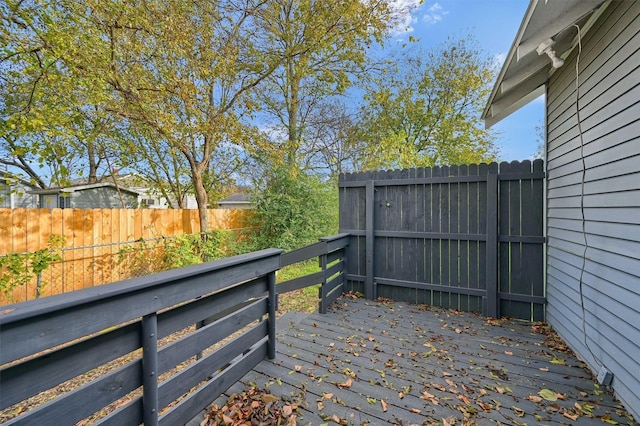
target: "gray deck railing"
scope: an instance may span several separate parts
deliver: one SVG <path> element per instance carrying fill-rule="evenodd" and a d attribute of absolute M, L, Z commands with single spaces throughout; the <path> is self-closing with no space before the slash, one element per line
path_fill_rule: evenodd
<path fill-rule="evenodd" d="M 98 420 L 101 425 L 157 424 L 172 425 L 185 423 L 266 357 L 275 358 L 275 317 L 277 294 L 320 283 L 321 311 L 341 292 L 348 234 L 323 239 L 310 247 L 282 255 L 282 250 L 270 249 L 180 269 L 0 308 L 0 411 L 80 376 L 87 377 L 86 384 L 67 392 L 62 391 L 50 401 L 7 421 L 10 425 L 45 424 L 75 424 L 136 391 L 126 402 L 118 403 L 119 408 Z M 282 266 L 317 256 L 320 260 L 321 272 L 275 286 L 275 273 Z M 179 332 L 179 338 L 169 338 Z"/>

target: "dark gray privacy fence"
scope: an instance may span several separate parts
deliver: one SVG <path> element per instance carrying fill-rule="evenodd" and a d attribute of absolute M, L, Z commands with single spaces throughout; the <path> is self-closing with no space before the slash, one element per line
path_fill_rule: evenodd
<path fill-rule="evenodd" d="M 277 294 L 320 283 L 319 295 L 321 312 L 341 293 L 348 236 L 338 235 L 324 239 L 310 247 L 282 255 L 280 250 L 270 249 L 217 261 L 21 303 L 0 307 L 0 416 L 8 407 L 13 414 L 21 411 L 16 404 L 29 405 L 28 410 L 2 424 L 11 425 L 56 424 L 75 424 L 117 401 L 118 408 L 98 421 L 102 425 L 176 425 L 186 423 L 267 356 L 275 358 L 275 317 Z M 316 274 L 275 285 L 275 274 L 279 267 L 317 257 L 322 270 Z M 50 402 L 38 406 L 22 403 L 27 399 L 66 381 L 85 375 L 87 383 L 70 391 L 62 389 Z M 130 399 L 121 399 L 136 391 Z"/>
<path fill-rule="evenodd" d="M 352 234 L 348 250 L 347 288 L 363 292 L 367 298 L 386 297 L 396 300 L 434 305 L 468 311 L 478 311 L 490 316 L 509 316 L 526 319 L 544 320 L 543 237 L 543 161 L 531 161 L 441 167 L 349 174 L 340 176 L 340 232 Z"/>

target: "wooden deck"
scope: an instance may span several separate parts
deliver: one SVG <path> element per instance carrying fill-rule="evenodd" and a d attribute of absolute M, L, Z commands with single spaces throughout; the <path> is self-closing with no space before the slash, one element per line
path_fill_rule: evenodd
<path fill-rule="evenodd" d="M 448 424 L 479 424 L 557 424 L 602 425 L 607 420 L 621 424 L 634 424 L 614 398 L 598 386 L 590 374 L 572 354 L 547 347 L 544 334 L 533 332 L 530 324 L 512 321 L 496 321 L 472 314 L 393 302 L 378 302 L 342 297 L 334 304 L 327 315 L 287 314 L 279 320 L 277 358 L 273 361 L 264 361 L 231 388 L 227 394 L 241 391 L 252 384 L 269 389 L 272 394 L 300 405 L 298 425 L 340 424 L 349 425 L 395 424 L 399 425 Z M 225 396 L 216 401 L 224 403 Z"/>

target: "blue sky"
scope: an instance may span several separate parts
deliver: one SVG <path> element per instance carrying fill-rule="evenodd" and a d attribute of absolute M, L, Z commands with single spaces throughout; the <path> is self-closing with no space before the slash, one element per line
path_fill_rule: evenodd
<path fill-rule="evenodd" d="M 415 5 L 406 23 L 410 28 L 408 32 L 397 36 L 406 38 L 410 35 L 420 39 L 419 43 L 426 49 L 437 46 L 451 36 L 460 37 L 470 33 L 475 37 L 480 47 L 502 64 L 512 44 L 530 0 L 426 0 L 419 6 L 419 0 L 394 0 L 399 4 L 408 6 Z M 492 127 L 499 133 L 497 143 L 500 150 L 500 160 L 508 161 L 529 159 L 537 150 L 538 138 L 535 127 L 543 124 L 544 114 L 544 99 L 540 97 Z"/>

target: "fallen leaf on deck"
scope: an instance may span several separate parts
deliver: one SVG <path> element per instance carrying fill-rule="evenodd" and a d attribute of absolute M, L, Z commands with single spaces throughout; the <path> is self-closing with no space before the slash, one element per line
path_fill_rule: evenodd
<path fill-rule="evenodd" d="M 426 400 L 434 404 L 435 405 L 439 405 L 439 402 L 435 395 L 428 393 L 430 392 L 424 391 L 420 397 L 421 399 Z"/>
<path fill-rule="evenodd" d="M 548 389 L 543 389 L 538 392 L 540 396 L 546 400 L 553 402 L 553 401 L 557 401 L 558 397 L 557 399 L 556 393 Z"/>
<path fill-rule="evenodd" d="M 526 398 L 529 400 L 533 402 L 538 403 L 542 401 L 542 398 L 538 396 L 532 395 L 530 395 Z"/>
<path fill-rule="evenodd" d="M 351 378 L 346 381 L 347 382 L 342 383 L 338 383 L 337 386 L 341 389 L 346 388 L 350 388 L 352 385 L 352 380 Z"/>
<path fill-rule="evenodd" d="M 274 395 L 268 394 L 264 394 L 261 398 L 264 403 L 268 403 L 273 402 L 280 400 L 280 398 Z"/>
<path fill-rule="evenodd" d="M 524 417 L 526 413 L 524 412 L 526 411 L 518 407 L 514 406 L 512 406 L 512 409 L 518 417 Z"/>
<path fill-rule="evenodd" d="M 387 404 L 382 398 L 381 400 L 381 404 L 383 412 L 386 412 L 387 410 Z"/>
<path fill-rule="evenodd" d="M 573 421 L 576 421 L 580 416 L 578 413 L 574 413 L 566 411 L 563 411 L 563 416 Z"/>

